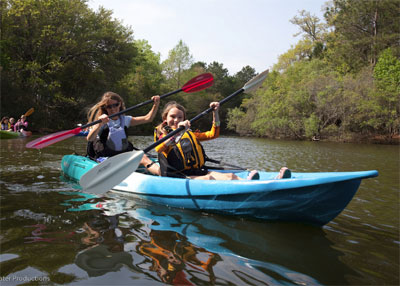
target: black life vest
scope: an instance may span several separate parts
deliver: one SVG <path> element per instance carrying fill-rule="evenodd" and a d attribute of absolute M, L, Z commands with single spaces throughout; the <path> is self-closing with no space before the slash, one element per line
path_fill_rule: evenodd
<path fill-rule="evenodd" d="M 207 174 L 208 172 L 204 165 L 207 157 L 202 146 L 192 131 L 188 130 L 183 135 L 180 141 L 166 152 L 160 152 L 158 155 L 161 173 L 162 176 L 175 177 L 184 177 L 194 175 L 198 176 Z"/>
<path fill-rule="evenodd" d="M 122 153 L 130 151 L 137 150 L 132 144 L 132 143 L 128 141 L 128 127 L 126 126 L 124 124 L 125 120 L 125 116 L 121 114 L 120 118 L 120 125 L 124 125 L 124 127 L 119 126 L 119 127 L 115 129 L 117 133 L 125 133 L 123 134 L 119 134 L 120 138 L 117 139 L 122 141 L 118 143 L 122 145 L 120 146 L 119 150 L 115 150 L 115 145 L 109 137 L 110 133 L 110 128 L 108 124 L 102 126 L 98 136 L 93 142 L 89 141 L 87 148 L 87 153 L 90 158 L 96 159 L 100 157 L 111 157 L 116 155 Z"/>

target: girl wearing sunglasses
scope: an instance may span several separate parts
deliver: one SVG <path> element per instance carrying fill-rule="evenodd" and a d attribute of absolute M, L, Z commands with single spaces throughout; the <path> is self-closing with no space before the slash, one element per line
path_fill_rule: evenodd
<path fill-rule="evenodd" d="M 128 139 L 127 129 L 131 126 L 134 126 L 147 123 L 152 122 L 157 112 L 160 101 L 160 96 L 154 96 L 151 98 L 154 102 L 154 103 L 151 109 L 146 115 L 134 117 L 127 115 L 122 115 L 111 117 L 108 116 L 125 109 L 125 105 L 123 99 L 117 94 L 111 91 L 104 93 L 100 101 L 91 108 L 88 113 L 88 122 L 92 122 L 100 119 L 102 122 L 96 125 L 94 125 L 87 136 L 88 144 L 87 152 L 90 158 L 99 161 L 104 157 L 110 157 L 125 152 L 131 151 L 135 149 L 132 144 Z M 152 174 L 160 175 L 160 169 L 158 165 L 153 163 L 145 154 L 140 164 L 147 168 Z"/>

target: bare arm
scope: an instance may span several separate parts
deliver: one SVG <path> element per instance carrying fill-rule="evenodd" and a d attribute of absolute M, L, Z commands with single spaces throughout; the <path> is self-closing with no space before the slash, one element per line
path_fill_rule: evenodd
<path fill-rule="evenodd" d="M 213 123 L 217 126 L 221 125 L 220 124 L 219 111 L 220 106 L 219 102 L 211 102 L 210 105 L 214 110 L 213 111 Z"/>
<path fill-rule="evenodd" d="M 156 116 L 160 102 L 160 96 L 156 95 L 158 96 L 154 96 L 151 98 L 154 102 L 154 103 L 151 110 L 150 109 L 149 113 L 143 116 L 133 117 L 132 118 L 130 125 L 131 126 L 133 126 L 151 122 L 153 121 L 155 116 Z"/>
<path fill-rule="evenodd" d="M 96 138 L 102 126 L 106 124 L 109 120 L 109 118 L 107 114 L 103 114 L 101 115 L 100 115 L 99 119 L 103 121 L 102 122 L 93 126 L 90 131 L 86 138 L 88 142 L 89 141 L 94 141 Z"/>

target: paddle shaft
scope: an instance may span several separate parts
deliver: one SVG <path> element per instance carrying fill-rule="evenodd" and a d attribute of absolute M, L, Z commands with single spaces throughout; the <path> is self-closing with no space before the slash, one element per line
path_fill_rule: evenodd
<path fill-rule="evenodd" d="M 225 166 L 232 167 L 236 169 L 244 170 L 248 170 L 248 168 L 244 168 L 240 166 L 235 165 L 228 163 L 226 163 L 226 162 L 213 159 L 207 157 L 206 160 L 207 161 L 211 162 L 212 163 L 219 164 L 221 166 Z M 215 167 L 210 167 L 208 168 L 212 169 Z M 223 169 L 225 169 L 224 167 Z"/>
<path fill-rule="evenodd" d="M 180 127 L 173 131 L 144 149 L 143 150 L 144 154 L 148 152 L 157 146 L 175 135 L 179 133 L 185 129 L 185 127 L 181 126 Z M 198 120 L 209 113 L 213 111 L 213 110 L 212 106 L 199 114 L 190 120 L 191 124 Z M 230 100 L 231 99 L 244 91 L 244 89 L 242 88 L 225 98 L 220 101 L 219 104 L 221 105 Z"/>
<path fill-rule="evenodd" d="M 189 81 L 181 88 L 170 92 L 160 96 L 160 99 L 164 98 L 177 93 L 184 91 L 189 93 L 201 90 L 208 87 L 212 85 L 213 81 L 213 77 L 211 73 L 204 73 L 194 78 Z M 109 114 L 109 118 L 115 117 L 127 112 L 136 108 L 138 108 L 153 102 L 151 99 L 136 105 L 128 108 L 117 113 L 110 115 Z M 83 129 L 102 122 L 101 120 L 97 120 L 97 121 L 92 122 L 82 126 L 79 128 Z"/>
<path fill-rule="evenodd" d="M 118 112 L 111 115 L 109 115 L 109 118 L 115 117 L 130 111 L 134 109 L 139 108 L 145 105 L 149 104 L 153 102 L 151 99 L 146 101 Z M 79 128 L 82 130 L 88 127 L 98 124 L 102 122 L 103 121 L 99 119 L 99 120 L 94 121 L 81 126 Z M 182 89 L 175 90 L 160 96 L 160 99 L 164 98 L 171 95 L 181 92 L 184 89 L 180 88 Z"/>
<path fill-rule="evenodd" d="M 80 180 L 80 184 L 84 190 L 98 194 L 105 192 L 121 182 L 131 174 L 136 171 L 145 153 L 149 151 L 157 146 L 185 129 L 184 125 L 179 127 L 179 128 L 166 135 L 166 136 L 150 145 L 142 151 L 134 151 L 122 153 L 112 157 L 88 171 Z M 220 101 L 220 105 L 224 103 L 244 91 L 249 92 L 258 88 L 266 77 L 268 71 L 265 71 L 252 79 L 248 82 L 239 90 Z M 214 110 L 210 107 L 189 121 L 192 123 L 212 111 Z"/>

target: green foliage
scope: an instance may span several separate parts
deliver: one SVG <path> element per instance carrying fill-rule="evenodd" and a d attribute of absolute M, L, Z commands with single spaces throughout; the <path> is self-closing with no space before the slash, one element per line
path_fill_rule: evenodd
<path fill-rule="evenodd" d="M 252 134 L 260 136 L 293 138 L 298 139 L 309 139 L 313 137 L 345 139 L 351 134 L 359 134 L 363 136 L 383 134 L 390 138 L 400 132 L 400 70 L 398 41 L 400 29 L 399 6 L 393 1 L 369 1 L 333 0 L 327 7 L 325 16 L 330 27 L 324 26 L 319 19 L 302 10 L 299 16 L 294 17 L 291 22 L 299 27 L 303 37 L 296 45 L 280 56 L 261 91 L 243 101 L 240 107 L 230 111 L 228 117 L 228 128 L 242 134 Z"/>
<path fill-rule="evenodd" d="M 368 100 L 368 104 L 372 105 L 371 111 L 374 116 L 366 121 L 365 125 L 369 125 L 379 130 L 383 130 L 383 133 L 392 136 L 400 131 L 400 60 L 393 55 L 393 51 L 389 48 L 382 52 L 374 69 L 373 74 L 376 85 L 376 89 L 372 94 L 371 98 Z"/>
<path fill-rule="evenodd" d="M 364 66 L 371 64 L 376 64 L 378 56 L 383 50 L 391 46 L 396 46 L 396 55 L 400 55 L 398 40 L 400 36 L 400 6 L 398 1 L 388 0 L 372 0 L 368 1 L 348 0 L 333 0 L 326 8 L 325 17 L 329 25 L 333 27 L 335 32 L 331 36 L 327 46 L 332 50 L 330 54 L 330 60 L 340 67 L 344 65 L 348 67 L 343 71 L 357 72 Z"/>
<path fill-rule="evenodd" d="M 69 118 L 68 125 L 73 121 L 80 122 L 84 117 L 83 107 L 93 103 L 104 91 L 114 89 L 118 81 L 130 71 L 130 63 L 135 57 L 137 52 L 132 40 L 132 31 L 122 26 L 118 21 L 111 18 L 111 12 L 104 9 L 94 12 L 87 7 L 86 1 L 80 0 L 5 0 L 6 4 L 2 6 L 2 78 L 6 84 L 2 85 L 2 97 L 8 99 L 2 101 L 2 108 L 15 116 L 24 112 L 31 107 L 35 107 L 35 121 L 42 121 L 38 125 L 51 127 L 57 129 L 63 128 L 65 118 Z"/>
<path fill-rule="evenodd" d="M 313 50 L 314 45 L 312 41 L 308 39 L 303 39 L 305 40 L 300 40 L 295 46 L 290 49 L 285 53 L 279 56 L 278 61 L 279 62 L 274 65 L 274 70 L 280 71 L 282 72 L 289 68 L 291 65 L 299 61 L 304 60 L 309 60 L 312 58 Z"/>
<path fill-rule="evenodd" d="M 307 138 L 311 138 L 317 134 L 319 133 L 319 119 L 315 114 L 311 114 L 310 117 L 305 119 L 304 122 L 305 131 L 305 135 Z"/>
<path fill-rule="evenodd" d="M 115 91 L 125 98 L 125 103 L 127 107 L 135 105 L 150 99 L 154 95 L 161 94 L 161 87 L 165 80 L 164 76 L 162 74 L 162 66 L 160 62 L 160 54 L 152 51 L 150 46 L 146 40 L 138 40 L 133 43 L 137 49 L 138 53 L 131 65 L 131 71 L 119 81 Z M 152 131 L 155 124 L 147 124 L 136 126 L 134 129 L 135 134 L 140 134 L 142 133 L 151 134 Z M 130 115 L 137 116 L 147 114 L 152 105 L 147 105 L 131 112 Z"/>
<path fill-rule="evenodd" d="M 244 121 L 248 119 L 245 112 L 240 109 L 240 108 L 236 107 L 236 108 L 231 109 L 228 111 L 227 118 L 228 122 L 227 127 L 228 129 L 233 130 L 242 135 L 245 134 L 249 134 L 250 132 L 249 128 L 248 127 L 251 122 L 246 121 Z"/>
<path fill-rule="evenodd" d="M 149 99 L 156 94 L 161 94 L 181 88 L 183 84 L 195 76 L 210 71 L 214 76 L 214 85 L 206 90 L 192 94 L 181 93 L 167 98 L 181 103 L 187 108 L 189 119 L 206 109 L 211 101 L 218 101 L 239 89 L 256 74 L 254 68 L 246 66 L 232 77 L 221 62 L 194 62 L 188 46 L 182 40 L 170 51 L 167 59 L 160 64 L 160 54 L 153 52 L 147 40 L 133 41 L 133 31 L 112 18 L 112 12 L 101 8 L 96 12 L 89 9 L 86 0 L 6 0 L 0 2 L 2 35 L 0 46 L 2 114 L 16 117 L 35 106 L 35 112 L 29 119 L 38 127 L 49 127 L 53 129 L 65 129 L 85 121 L 86 109 L 97 101 L 104 91 L 112 90 L 123 96 L 128 107 Z M 290 21 L 299 28 L 301 39 L 279 58 L 262 88 L 253 94 L 241 94 L 226 103 L 220 111 L 222 126 L 241 134 L 262 136 L 306 139 L 317 136 L 323 139 L 330 137 L 347 139 L 351 133 L 369 137 L 380 133 L 389 138 L 400 132 L 400 47 L 398 41 L 400 37 L 400 6 L 394 0 L 332 0 L 325 7 L 325 24 L 318 18 L 303 10 Z M 209 129 L 211 115 L 196 123 L 194 128 Z M 135 111 L 133 115 L 141 115 L 148 112 L 148 106 Z M 139 132 L 149 132 L 153 125 L 138 127 Z"/>
<path fill-rule="evenodd" d="M 170 49 L 168 57 L 163 63 L 163 69 L 167 79 L 171 83 L 170 87 L 173 89 L 178 89 L 185 83 L 182 77 L 183 73 L 191 67 L 193 63 L 193 57 L 190 53 L 189 48 L 181 39 L 178 44 L 171 50 Z"/>
<path fill-rule="evenodd" d="M 298 13 L 301 15 L 293 17 L 290 21 L 293 24 L 299 26 L 300 30 L 301 31 L 296 34 L 293 36 L 297 36 L 304 33 L 305 34 L 304 38 L 309 40 L 313 42 L 320 41 L 321 41 L 325 32 L 326 28 L 326 24 L 320 22 L 321 20 L 317 17 L 304 10 L 303 10 Z"/>
<path fill-rule="evenodd" d="M 378 89 L 382 91 L 394 94 L 395 93 L 400 94 L 400 61 L 394 54 L 392 49 L 388 48 L 382 52 L 376 65 L 374 69 L 374 77 L 376 81 Z"/>
<path fill-rule="evenodd" d="M 160 55 L 153 52 L 147 41 L 143 40 L 134 41 L 134 44 L 137 49 L 138 53 L 131 65 L 130 72 L 121 79 L 118 83 L 118 92 L 123 95 L 128 106 L 136 104 L 149 99 L 152 96 L 160 92 L 160 87 L 164 80 L 162 73 L 162 67 L 160 63 Z"/>

